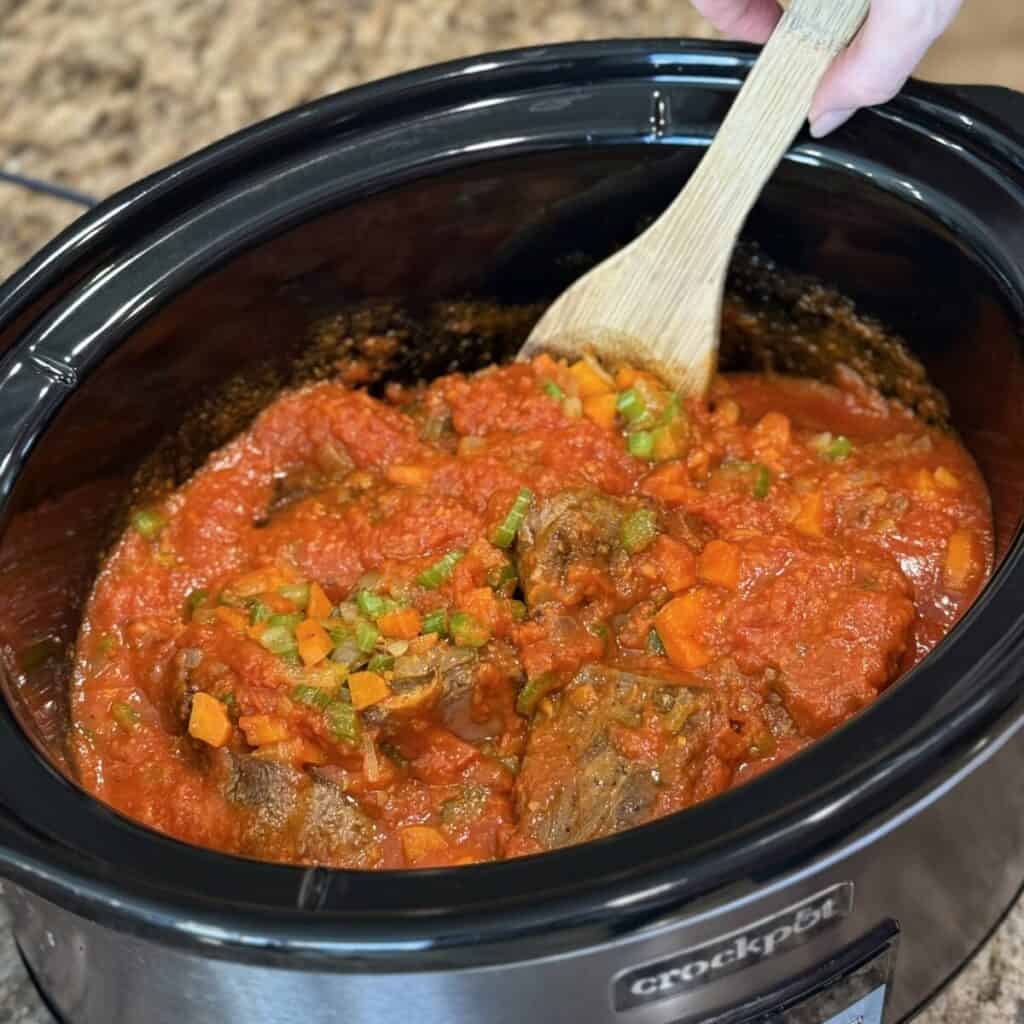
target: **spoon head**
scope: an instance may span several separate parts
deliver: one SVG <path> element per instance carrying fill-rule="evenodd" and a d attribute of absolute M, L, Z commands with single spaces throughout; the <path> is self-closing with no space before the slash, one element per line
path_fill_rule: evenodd
<path fill-rule="evenodd" d="M 609 366 L 625 363 L 652 372 L 683 395 L 703 395 L 707 391 L 716 366 L 721 320 L 721 305 L 729 252 L 717 259 L 671 261 L 645 234 L 579 279 L 551 304 L 534 328 L 518 356 L 525 360 L 543 351 L 563 357 L 578 357 L 587 351 Z"/>

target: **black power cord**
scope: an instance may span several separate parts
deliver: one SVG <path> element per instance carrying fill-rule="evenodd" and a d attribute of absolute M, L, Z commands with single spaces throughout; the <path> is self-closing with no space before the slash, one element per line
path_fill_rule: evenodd
<path fill-rule="evenodd" d="M 76 190 L 29 176 L 22 175 L 7 171 L 0 168 L 0 182 L 6 182 L 38 193 L 43 194 L 89 208 L 94 206 L 98 203 L 98 199 Z"/>

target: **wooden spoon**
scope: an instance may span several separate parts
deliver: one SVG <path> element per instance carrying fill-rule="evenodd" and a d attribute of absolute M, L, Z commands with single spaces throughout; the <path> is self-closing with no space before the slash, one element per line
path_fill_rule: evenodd
<path fill-rule="evenodd" d="M 523 360 L 545 350 L 568 357 L 588 350 L 610 362 L 629 362 L 655 371 L 684 394 L 705 394 L 716 366 L 724 282 L 736 240 L 750 210 L 807 117 L 816 88 L 828 67 L 857 31 L 869 8 L 869 0 L 793 0 L 760 54 L 708 150 L 682 191 L 664 213 L 636 239 L 582 277 L 557 298 L 537 323 L 518 356 Z"/>

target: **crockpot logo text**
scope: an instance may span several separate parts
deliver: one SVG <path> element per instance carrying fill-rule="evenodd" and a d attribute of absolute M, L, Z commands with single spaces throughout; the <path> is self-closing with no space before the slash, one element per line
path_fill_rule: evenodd
<path fill-rule="evenodd" d="M 613 999 L 616 1010 L 624 1010 L 681 994 L 690 989 L 716 981 L 763 960 L 802 944 L 825 928 L 849 914 L 852 908 L 853 883 L 842 883 L 781 912 L 735 932 L 663 960 L 638 967 L 618 975 L 613 984 Z"/>

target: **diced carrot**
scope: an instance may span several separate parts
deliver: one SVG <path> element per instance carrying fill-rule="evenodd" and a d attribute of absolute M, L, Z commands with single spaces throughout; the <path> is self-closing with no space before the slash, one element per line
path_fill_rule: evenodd
<path fill-rule="evenodd" d="M 631 388 L 640 375 L 638 371 L 628 366 L 624 366 L 617 371 L 615 377 L 615 385 L 617 389 L 621 391 Z"/>
<path fill-rule="evenodd" d="M 933 476 L 937 484 L 941 487 L 948 490 L 957 490 L 959 487 L 959 479 L 949 470 L 945 466 L 940 466 L 934 471 Z"/>
<path fill-rule="evenodd" d="M 610 376 L 586 359 L 581 359 L 570 367 L 569 372 L 577 384 L 579 397 L 583 399 L 612 392 L 614 387 L 614 381 Z"/>
<path fill-rule="evenodd" d="M 331 601 L 318 583 L 312 581 L 310 585 L 309 596 L 306 611 L 309 618 L 318 620 L 329 618 L 332 608 Z"/>
<path fill-rule="evenodd" d="M 377 625 L 383 635 L 392 638 L 410 640 L 418 635 L 422 626 L 422 617 L 416 609 L 411 607 L 405 607 L 383 614 L 376 619 Z"/>
<path fill-rule="evenodd" d="M 557 382 L 564 374 L 566 368 L 564 361 L 557 361 L 546 353 L 542 353 L 533 359 L 532 363 L 534 370 L 538 377 L 550 379 Z"/>
<path fill-rule="evenodd" d="M 479 587 L 471 590 L 459 600 L 460 610 L 470 614 L 490 630 L 494 629 L 500 617 L 500 608 L 494 592 L 490 587 Z"/>
<path fill-rule="evenodd" d="M 686 503 L 691 497 L 687 469 L 681 462 L 670 462 L 660 466 L 648 475 L 641 484 L 640 490 L 644 494 L 657 499 L 668 505 L 676 505 Z"/>
<path fill-rule="evenodd" d="M 234 608 L 223 606 L 219 606 L 213 611 L 217 619 L 237 632 L 247 632 L 249 624 L 248 619 L 243 613 Z"/>
<path fill-rule="evenodd" d="M 697 560 L 697 574 L 703 581 L 721 586 L 727 589 L 734 590 L 739 586 L 741 551 L 738 546 L 721 540 L 716 539 L 710 541 L 703 550 Z"/>
<path fill-rule="evenodd" d="M 304 664 L 309 667 L 317 664 L 326 658 L 333 648 L 333 644 L 327 632 L 320 623 L 311 618 L 307 618 L 295 628 L 295 635 L 299 654 Z"/>
<path fill-rule="evenodd" d="M 222 702 L 210 695 L 199 691 L 193 695 L 188 727 L 189 734 L 194 738 L 202 741 L 215 748 L 223 747 L 229 740 L 232 732 L 232 726 L 226 709 Z"/>
<path fill-rule="evenodd" d="M 800 505 L 800 509 L 793 523 L 795 529 L 806 535 L 819 537 L 824 535 L 824 518 L 825 508 L 824 497 L 821 491 L 813 491 L 803 496 Z"/>
<path fill-rule="evenodd" d="M 659 571 L 662 582 L 672 593 L 678 593 L 692 586 L 696 581 L 696 557 L 688 546 L 664 534 L 660 534 L 654 542 L 652 554 Z"/>
<path fill-rule="evenodd" d="M 697 586 L 682 596 L 674 598 L 659 611 L 655 618 L 655 624 L 660 638 L 672 663 L 681 668 L 691 670 L 701 667 L 711 660 L 712 654 L 706 645 L 704 636 L 706 629 L 706 592 Z"/>
<path fill-rule="evenodd" d="M 687 638 L 680 642 L 675 662 L 679 667 L 689 670 L 695 670 L 709 663 L 713 654 L 698 640 Z"/>
<path fill-rule="evenodd" d="M 301 737 L 290 739 L 261 746 L 252 756 L 261 760 L 271 761 L 284 764 L 324 764 L 327 760 L 327 754 L 321 747 L 309 740 Z"/>
<path fill-rule="evenodd" d="M 773 411 L 765 414 L 753 428 L 753 432 L 755 448 L 765 447 L 780 453 L 789 445 L 791 438 L 791 421 L 786 415 Z"/>
<path fill-rule="evenodd" d="M 741 411 L 739 405 L 731 398 L 718 401 L 715 406 L 712 416 L 712 420 L 716 426 L 723 427 L 734 426 L 739 420 Z"/>
<path fill-rule="evenodd" d="M 406 486 L 419 487 L 427 485 L 433 476 L 433 470 L 430 466 L 418 465 L 406 465 L 396 464 L 388 467 L 385 472 L 385 477 L 389 482 Z"/>
<path fill-rule="evenodd" d="M 415 865 L 427 860 L 437 860 L 446 857 L 449 851 L 449 844 L 440 830 L 432 826 L 422 825 L 412 825 L 401 830 L 400 837 L 403 853 L 408 864 Z"/>
<path fill-rule="evenodd" d="M 260 746 L 280 742 L 289 738 L 291 733 L 287 723 L 280 718 L 270 715 L 261 714 L 249 716 L 243 716 L 239 718 L 238 724 L 245 736 L 248 743 L 252 746 Z"/>
<path fill-rule="evenodd" d="M 583 399 L 583 411 L 586 417 L 598 425 L 607 429 L 614 428 L 617 408 L 617 396 L 613 393 L 603 393 Z"/>
<path fill-rule="evenodd" d="M 555 361 L 548 353 L 543 352 L 534 357 L 532 364 L 533 368 L 540 374 L 545 375 L 549 375 L 557 371 L 558 364 Z"/>
<path fill-rule="evenodd" d="M 364 671 L 351 674 L 347 679 L 353 707 L 358 711 L 380 702 L 391 695 L 391 689 L 384 677 L 376 672 Z"/>
<path fill-rule="evenodd" d="M 960 529 L 953 532 L 948 539 L 944 563 L 944 581 L 947 588 L 954 590 L 962 590 L 969 584 L 979 569 L 979 553 L 973 534 L 968 530 Z"/>

